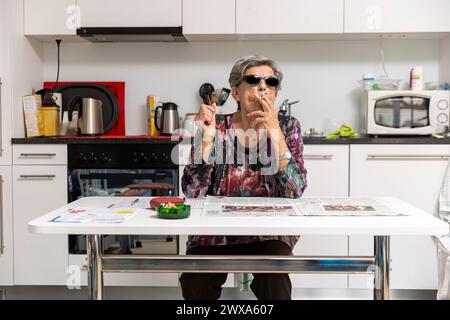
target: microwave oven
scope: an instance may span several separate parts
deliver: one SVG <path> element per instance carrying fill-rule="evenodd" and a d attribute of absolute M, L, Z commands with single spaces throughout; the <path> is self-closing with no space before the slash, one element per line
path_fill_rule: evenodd
<path fill-rule="evenodd" d="M 445 126 L 449 126 L 450 110 L 450 91 L 438 90 L 421 91 L 401 90 L 395 91 L 365 91 L 364 95 L 363 121 L 362 132 L 369 135 L 429 135 L 442 132 L 446 130 Z"/>

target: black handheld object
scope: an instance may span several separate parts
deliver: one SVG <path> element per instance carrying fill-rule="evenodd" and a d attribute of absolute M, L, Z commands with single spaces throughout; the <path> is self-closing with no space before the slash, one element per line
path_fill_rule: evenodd
<path fill-rule="evenodd" d="M 209 83 L 206 83 L 202 84 L 199 90 L 199 94 L 205 104 L 211 105 L 212 98 L 215 90 L 213 85 Z"/>
<path fill-rule="evenodd" d="M 203 103 L 209 105 L 213 105 L 211 104 L 215 103 L 215 97 L 214 93 L 215 89 L 213 85 L 209 83 L 205 83 L 203 84 L 202 84 L 199 90 L 199 94 L 202 99 Z M 205 125 L 209 125 L 209 121 L 205 121 Z"/>

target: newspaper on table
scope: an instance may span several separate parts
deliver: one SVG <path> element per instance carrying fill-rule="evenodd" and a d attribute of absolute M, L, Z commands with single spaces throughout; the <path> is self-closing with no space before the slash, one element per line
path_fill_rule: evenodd
<path fill-rule="evenodd" d="M 368 198 L 328 198 L 300 199 L 279 198 L 257 197 L 214 197 L 208 196 L 205 201 L 203 206 L 202 215 L 239 216 L 397 216 L 408 215 L 391 208 L 377 200 Z"/>
<path fill-rule="evenodd" d="M 318 199 L 313 199 L 297 200 L 296 204 L 299 210 L 299 215 L 306 216 L 407 216 L 408 214 L 397 210 L 375 199 L 371 198 L 322 198 Z"/>
<path fill-rule="evenodd" d="M 120 223 L 124 221 L 138 211 L 136 209 L 126 208 L 94 208 L 80 207 L 76 207 L 67 210 L 58 216 L 49 221 L 51 222 L 72 223 L 105 223 L 103 224 L 112 223 Z"/>
<path fill-rule="evenodd" d="M 149 206 L 148 201 L 142 201 L 137 198 L 128 198 L 124 199 L 121 199 L 105 208 L 97 208 L 79 207 L 68 209 L 58 216 L 52 219 L 51 222 L 76 223 L 101 223 L 105 224 L 110 223 L 121 223 L 138 211 L 146 208 Z"/>

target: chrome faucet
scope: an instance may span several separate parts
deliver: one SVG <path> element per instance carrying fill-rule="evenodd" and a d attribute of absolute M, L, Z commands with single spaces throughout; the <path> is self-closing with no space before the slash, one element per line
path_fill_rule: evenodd
<path fill-rule="evenodd" d="M 299 102 L 301 101 L 299 101 L 289 102 L 289 99 L 285 99 L 282 103 L 280 107 L 279 108 L 279 113 L 282 113 L 286 115 L 291 115 L 291 105 L 295 104 Z"/>

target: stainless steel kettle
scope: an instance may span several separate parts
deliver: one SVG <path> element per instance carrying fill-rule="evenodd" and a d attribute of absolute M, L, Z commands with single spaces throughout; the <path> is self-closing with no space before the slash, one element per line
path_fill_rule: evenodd
<path fill-rule="evenodd" d="M 103 102 L 99 100 L 91 98 L 86 98 L 78 96 L 74 96 L 70 101 L 68 107 L 68 119 L 70 123 L 73 117 L 73 113 L 77 108 L 78 112 L 77 127 L 78 134 L 83 135 L 100 135 L 104 133 L 103 127 L 103 123 L 102 106 Z"/>
<path fill-rule="evenodd" d="M 155 116 L 154 120 L 156 128 L 159 130 L 162 135 L 172 135 L 175 131 L 175 130 L 179 129 L 179 118 L 178 107 L 175 103 L 171 102 L 165 102 L 162 106 L 158 106 L 155 111 Z"/>

